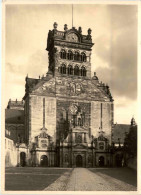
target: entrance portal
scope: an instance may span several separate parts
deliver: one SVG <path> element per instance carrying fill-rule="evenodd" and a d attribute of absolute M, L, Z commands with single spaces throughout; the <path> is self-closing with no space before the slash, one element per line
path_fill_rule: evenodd
<path fill-rule="evenodd" d="M 26 156 L 25 152 L 21 152 L 20 155 L 20 166 L 24 167 L 26 164 Z"/>
<path fill-rule="evenodd" d="M 76 167 L 82 167 L 83 165 L 83 160 L 81 155 L 77 155 L 76 158 Z"/>
<path fill-rule="evenodd" d="M 47 167 L 48 165 L 48 159 L 46 155 L 42 155 L 41 158 L 40 165 L 43 167 Z"/>
<path fill-rule="evenodd" d="M 117 167 L 121 167 L 122 165 L 122 156 L 119 154 L 117 154 L 116 157 L 116 165 Z"/>
<path fill-rule="evenodd" d="M 99 158 L 99 166 L 104 166 L 104 158 L 105 157 L 101 156 Z"/>

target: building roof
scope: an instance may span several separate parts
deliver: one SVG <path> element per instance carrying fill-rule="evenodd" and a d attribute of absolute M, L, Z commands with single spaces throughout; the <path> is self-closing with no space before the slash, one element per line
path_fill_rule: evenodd
<path fill-rule="evenodd" d="M 24 110 L 10 109 L 5 109 L 5 121 L 6 123 L 15 124 L 24 124 Z"/>
<path fill-rule="evenodd" d="M 126 133 L 128 133 L 130 129 L 130 125 L 126 124 L 115 124 L 113 128 L 112 139 L 113 142 L 115 143 L 119 143 L 119 139 L 120 139 L 120 143 L 124 143 L 124 138 L 125 140 Z"/>
<path fill-rule="evenodd" d="M 10 99 L 8 103 L 7 109 L 8 108 L 9 109 L 13 109 L 24 110 L 24 101 L 23 100 L 21 101 L 17 101 L 17 98 L 16 101 L 14 101 Z"/>

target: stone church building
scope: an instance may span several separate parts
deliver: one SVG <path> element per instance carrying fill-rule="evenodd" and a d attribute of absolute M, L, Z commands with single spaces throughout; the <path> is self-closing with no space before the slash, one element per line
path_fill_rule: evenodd
<path fill-rule="evenodd" d="M 112 97 L 108 86 L 101 82 L 99 80 L 95 72 L 91 78 L 91 54 L 94 43 L 92 41 L 91 30 L 89 27 L 87 35 L 83 35 L 81 27 L 69 29 L 65 23 L 63 32 L 57 29 L 57 23 L 54 23 L 53 30 L 49 30 L 47 41 L 47 48 L 46 48 L 49 59 L 48 71 L 46 75 L 38 79 L 26 77 L 25 94 L 23 98 L 24 104 L 24 132 L 22 141 L 17 141 L 15 151 L 17 152 L 16 161 L 17 165 L 38 166 L 47 166 L 51 167 L 55 166 L 62 167 L 84 167 L 107 166 L 112 165 L 112 157 L 110 152 L 112 128 L 113 124 L 113 108 L 114 106 Z"/>

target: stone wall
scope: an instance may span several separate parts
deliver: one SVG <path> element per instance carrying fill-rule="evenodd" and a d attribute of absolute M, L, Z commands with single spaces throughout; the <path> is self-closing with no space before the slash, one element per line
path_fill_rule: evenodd
<path fill-rule="evenodd" d="M 5 166 L 8 167 L 15 167 L 17 164 L 17 151 L 14 143 L 13 140 L 6 138 L 5 139 Z"/>
<path fill-rule="evenodd" d="M 128 159 L 127 164 L 127 166 L 137 171 L 137 157 L 132 158 Z"/>
<path fill-rule="evenodd" d="M 90 134 L 90 102 L 82 102 L 78 100 L 73 101 L 70 99 L 63 99 L 65 100 L 58 99 L 57 102 L 57 119 L 56 117 L 57 123 L 57 131 L 59 136 L 59 132 L 63 130 L 65 131 L 66 130 L 65 127 L 66 129 L 65 121 L 68 119 L 68 122 L 69 124 L 72 118 L 72 115 L 69 109 L 72 104 L 75 104 L 78 108 L 79 110 L 80 108 L 81 112 L 84 112 L 85 114 L 85 121 L 84 126 Z M 65 115 L 67 114 L 67 116 Z M 67 118 L 65 117 L 69 117 Z"/>
<path fill-rule="evenodd" d="M 108 138 L 111 143 L 111 132 L 112 128 L 111 121 L 112 119 L 111 104 L 112 103 L 108 102 L 92 101 L 91 104 L 91 130 L 92 136 L 93 134 L 96 138 L 97 137 L 99 136 L 99 132 L 101 129 L 101 127 L 103 132 L 104 130 L 104 136 Z"/>
<path fill-rule="evenodd" d="M 87 77 L 90 78 L 91 76 L 91 62 L 90 64 L 91 56 L 91 51 L 85 51 L 81 49 L 77 49 L 65 47 L 55 46 L 57 50 L 58 51 L 54 54 L 55 62 L 55 74 L 56 76 L 60 75 L 59 70 L 58 72 L 58 67 L 59 67 L 63 64 L 67 65 L 65 66 L 68 67 L 68 65 L 72 65 L 73 69 L 75 65 L 78 65 L 79 69 L 80 68 L 83 66 L 86 68 L 87 72 Z M 68 50 L 71 50 L 74 54 L 76 50 L 78 52 L 80 53 L 84 53 L 83 52 L 85 53 L 87 57 L 87 61 L 86 62 L 82 62 L 73 60 L 61 59 L 60 56 L 61 49 L 65 50 L 67 54 Z"/>
<path fill-rule="evenodd" d="M 37 136 L 41 133 L 41 129 L 43 126 L 43 98 L 45 98 L 45 127 L 47 128 L 47 132 L 49 135 L 54 137 L 55 140 L 56 126 L 56 99 L 54 98 L 42 96 L 38 96 L 34 95 L 36 96 L 31 96 L 31 116 L 30 121 L 31 119 L 31 142 L 32 142 L 36 141 L 34 140 L 35 136 Z"/>

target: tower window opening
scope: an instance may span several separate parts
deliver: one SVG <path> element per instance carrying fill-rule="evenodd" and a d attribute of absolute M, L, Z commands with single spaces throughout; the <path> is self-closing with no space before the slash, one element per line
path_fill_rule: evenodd
<path fill-rule="evenodd" d="M 76 61 L 80 61 L 79 57 L 80 58 L 79 52 L 75 52 L 74 57 L 75 62 Z"/>
<path fill-rule="evenodd" d="M 85 53 L 81 53 L 81 60 L 82 62 L 86 62 L 86 54 Z"/>
<path fill-rule="evenodd" d="M 83 67 L 81 69 L 81 76 L 86 76 L 86 69 L 87 68 Z"/>
<path fill-rule="evenodd" d="M 73 55 L 72 51 L 68 51 L 67 58 L 68 56 L 68 60 L 73 60 Z"/>
<path fill-rule="evenodd" d="M 104 150 L 104 143 L 103 142 L 99 142 L 99 148 L 100 150 Z"/>
<path fill-rule="evenodd" d="M 73 69 L 71 65 L 69 65 L 68 68 L 68 75 L 72 75 L 73 73 Z"/>
<path fill-rule="evenodd" d="M 66 59 L 66 51 L 65 50 L 61 50 L 60 55 L 60 56 L 62 59 Z"/>
<path fill-rule="evenodd" d="M 78 75 L 79 77 L 79 67 L 76 65 L 74 69 L 74 75 Z"/>
<path fill-rule="evenodd" d="M 60 69 L 61 74 L 66 74 L 66 66 L 67 65 L 63 64 Z"/>

